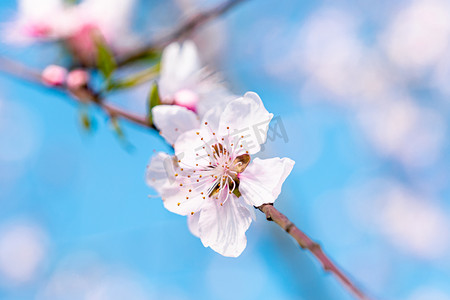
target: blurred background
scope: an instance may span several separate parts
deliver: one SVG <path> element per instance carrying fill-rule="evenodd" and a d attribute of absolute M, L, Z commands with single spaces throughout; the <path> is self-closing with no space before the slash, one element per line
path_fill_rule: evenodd
<path fill-rule="evenodd" d="M 256 91 L 285 128 L 285 135 L 270 137 L 261 157 L 287 156 L 297 161 L 294 170 L 286 181 L 276 206 L 309 235 L 323 245 L 325 250 L 364 290 L 377 299 L 450 300 L 450 186 L 449 175 L 450 67 L 450 0 L 377 1 L 286 1 L 252 0 L 239 5 L 224 17 L 205 26 L 193 36 L 205 61 L 222 73 L 232 91 L 239 95 L 249 90 Z M 146 186 L 144 178 L 146 165 L 154 151 L 170 151 L 158 134 L 124 123 L 123 129 L 134 149 L 125 149 L 115 136 L 103 114 L 93 111 L 96 121 L 95 131 L 88 133 L 79 124 L 79 108 L 67 98 L 0 73 L 0 299 L 349 299 L 353 299 L 332 276 L 325 273 L 311 255 L 302 250 L 277 226 L 266 221 L 260 212 L 247 233 L 248 246 L 239 258 L 226 258 L 203 246 L 188 230 L 185 218 L 166 211 L 156 193 Z M 131 43 L 138 43 L 168 32 L 185 17 L 220 2 L 195 0 L 143 1 L 134 2 L 130 21 Z M 50 43 L 21 46 L 1 43 L 0 53 L 39 69 L 62 60 L 60 48 Z M 125 92 L 117 93 L 108 99 L 130 110 L 145 114 L 145 103 L 150 84 Z M 2 0 L 0 19 L 5 27 L 17 10 L 16 0 Z"/>

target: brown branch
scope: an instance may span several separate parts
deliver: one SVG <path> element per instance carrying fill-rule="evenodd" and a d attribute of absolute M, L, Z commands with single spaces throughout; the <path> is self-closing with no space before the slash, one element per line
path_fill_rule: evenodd
<path fill-rule="evenodd" d="M 207 11 L 196 14 L 180 25 L 174 30 L 172 32 L 141 47 L 128 53 L 122 57 L 117 57 L 117 62 L 118 66 L 122 66 L 145 57 L 146 56 L 162 49 L 171 43 L 188 35 L 200 27 L 205 23 L 218 17 L 224 14 L 236 5 L 247 0 L 229 0 L 218 5 Z"/>
<path fill-rule="evenodd" d="M 323 251 L 320 245 L 312 240 L 293 223 L 283 214 L 276 209 L 272 204 L 263 204 L 262 206 L 256 207 L 265 214 L 268 221 L 272 221 L 277 224 L 297 241 L 301 248 L 309 250 L 320 262 L 324 270 L 330 272 L 336 276 L 348 290 L 350 290 L 359 300 L 369 300 L 369 297 L 364 294 L 327 256 Z"/>
<path fill-rule="evenodd" d="M 88 101 L 99 107 L 109 116 L 121 118 L 141 126 L 156 129 L 153 124 L 149 122 L 148 118 L 134 114 L 107 102 L 97 93 L 86 86 L 76 90 L 72 90 L 65 86 L 49 86 L 44 84 L 42 79 L 41 72 L 37 71 L 17 62 L 1 57 L 0 58 L 0 71 L 15 77 L 51 90 L 65 93 L 71 95 L 73 99 L 79 103 L 85 103 Z"/>

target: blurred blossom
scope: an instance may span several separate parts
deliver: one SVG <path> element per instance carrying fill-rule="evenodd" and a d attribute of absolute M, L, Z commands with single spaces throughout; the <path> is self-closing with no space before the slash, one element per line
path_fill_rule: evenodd
<path fill-rule="evenodd" d="M 415 194 L 404 186 L 394 181 L 385 181 L 375 181 L 369 184 L 362 190 L 351 197 L 351 211 L 356 220 L 361 224 L 365 224 L 372 230 L 387 237 L 391 243 L 404 252 L 425 259 L 435 259 L 445 257 L 448 252 L 450 244 L 450 222 L 444 211 L 434 200 Z"/>
<path fill-rule="evenodd" d="M 33 223 L 20 221 L 21 222 L 12 222 L 8 224 L 3 224 L 0 229 L 0 273 L 2 280 L 2 284 L 7 285 L 14 285 L 28 282 L 33 279 L 41 266 L 47 255 L 48 247 L 48 239 L 45 233 L 40 227 Z"/>
<path fill-rule="evenodd" d="M 67 69 L 63 67 L 56 65 L 49 65 L 43 70 L 41 75 L 43 80 L 44 84 L 51 86 L 60 86 L 64 84 L 65 82 L 66 77 L 67 73 Z"/>
<path fill-rule="evenodd" d="M 37 296 L 38 300 L 55 299 L 62 299 L 111 300 L 134 299 L 138 300 L 143 299 L 151 299 L 141 279 L 136 275 L 124 268 L 118 268 L 106 265 L 91 255 L 81 254 L 71 256 L 61 263 L 47 283 L 43 285 Z"/>
<path fill-rule="evenodd" d="M 431 67 L 438 63 L 441 57 L 448 52 L 448 48 L 450 40 L 450 2 L 443 0 L 416 0 L 408 3 L 404 8 L 400 9 L 392 22 L 387 26 L 386 31 L 382 39 L 389 57 L 396 65 L 409 70 L 416 70 L 420 71 L 424 68 Z"/>
<path fill-rule="evenodd" d="M 100 34 L 113 49 L 117 51 L 126 50 L 132 41 L 132 37 L 129 30 L 130 26 L 132 9 L 134 4 L 134 0 L 85 0 L 75 5 L 70 5 L 62 0 L 46 0 L 42 1 L 24 0 L 18 0 L 18 12 L 14 21 L 9 24 L 5 24 L 5 37 L 7 41 L 19 43 L 28 43 L 43 40 L 64 40 L 66 45 L 81 62 L 88 65 L 92 63 L 96 56 L 95 38 Z"/>
<path fill-rule="evenodd" d="M 443 117 L 431 107 L 423 108 L 416 104 L 419 99 L 410 99 L 408 89 L 403 82 L 411 75 L 401 68 L 412 67 L 420 71 L 422 66 L 428 66 L 442 61 L 450 40 L 450 4 L 445 2 L 434 1 L 414 1 L 405 10 L 401 10 L 393 21 L 381 35 L 380 43 L 368 47 L 361 33 L 362 21 L 355 16 L 340 9 L 322 8 L 309 17 L 298 34 L 296 41 L 291 47 L 288 62 L 295 61 L 298 71 L 292 69 L 288 72 L 298 72 L 305 77 L 301 90 L 302 101 L 321 99 L 338 102 L 356 113 L 357 120 L 370 143 L 383 155 L 394 159 L 409 167 L 423 167 L 434 163 L 440 156 L 444 145 L 446 126 Z M 434 83 L 447 90 L 449 74 L 443 66 L 435 72 Z M 390 60 L 385 58 L 385 49 Z"/>
<path fill-rule="evenodd" d="M 363 46 L 357 38 L 358 21 L 353 17 L 343 11 L 331 9 L 326 9 L 318 12 L 314 15 L 303 25 L 297 40 L 295 52 L 297 65 L 306 76 L 306 87 L 312 86 L 319 91 L 323 89 L 333 94 L 339 98 L 344 99 L 353 95 L 355 90 L 355 79 L 357 79 L 360 71 L 360 65 L 363 60 Z"/>
<path fill-rule="evenodd" d="M 172 43 L 164 49 L 161 60 L 161 70 L 158 85 L 160 98 L 163 105 L 155 106 L 152 110 L 153 121 L 154 123 L 168 143 L 173 144 L 178 136 L 187 131 L 199 127 L 199 121 L 208 111 L 209 115 L 212 110 L 222 111 L 228 102 L 237 98 L 230 93 L 225 87 L 219 75 L 208 70 L 202 66 L 196 45 L 189 40 L 182 43 Z"/>
<path fill-rule="evenodd" d="M 82 69 L 77 69 L 70 71 L 67 76 L 67 81 L 66 83 L 70 90 L 71 89 L 77 89 L 87 85 L 90 77 L 88 72 Z"/>
<path fill-rule="evenodd" d="M 407 298 L 407 300 L 450 300 L 450 294 L 439 289 L 431 286 L 425 286 L 419 288 L 412 293 L 410 297 Z"/>
<path fill-rule="evenodd" d="M 210 71 L 201 63 L 199 54 L 196 45 L 191 41 L 186 41 L 181 44 L 177 43 L 173 43 L 166 47 L 163 52 L 161 62 L 161 72 L 159 81 L 158 81 L 161 100 L 163 104 L 174 104 L 185 107 L 192 110 L 197 113 L 202 117 L 208 110 L 217 105 L 224 105 L 233 98 L 232 94 L 226 89 L 219 75 Z"/>
<path fill-rule="evenodd" d="M 360 109 L 357 115 L 358 122 L 361 124 L 363 131 L 374 146 L 378 150 L 383 154 L 388 156 L 392 156 L 406 165 L 414 167 L 426 166 L 435 161 L 439 156 L 445 141 L 445 123 L 441 115 L 437 112 L 428 108 L 421 108 L 410 99 L 402 97 L 398 97 L 386 102 L 380 102 L 369 107 L 365 107 Z"/>

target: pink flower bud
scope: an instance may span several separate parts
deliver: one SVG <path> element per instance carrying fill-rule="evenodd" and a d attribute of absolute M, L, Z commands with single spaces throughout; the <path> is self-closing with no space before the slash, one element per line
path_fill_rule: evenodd
<path fill-rule="evenodd" d="M 67 77 L 66 83 L 69 89 L 78 89 L 82 87 L 87 85 L 89 80 L 89 75 L 85 70 L 81 69 L 77 69 L 70 71 Z"/>
<path fill-rule="evenodd" d="M 174 95 L 174 104 L 177 105 L 184 107 L 195 112 L 196 112 L 196 107 L 199 100 L 197 93 L 187 89 L 183 89 L 179 91 Z"/>
<path fill-rule="evenodd" d="M 52 31 L 50 27 L 48 25 L 42 24 L 31 24 L 27 26 L 24 29 L 25 34 L 31 37 L 36 38 L 44 38 L 50 35 L 51 31 Z"/>
<path fill-rule="evenodd" d="M 67 74 L 67 70 L 63 67 L 55 65 L 49 65 L 43 70 L 42 75 L 41 73 L 43 83 L 49 86 L 59 86 L 63 85 Z"/>

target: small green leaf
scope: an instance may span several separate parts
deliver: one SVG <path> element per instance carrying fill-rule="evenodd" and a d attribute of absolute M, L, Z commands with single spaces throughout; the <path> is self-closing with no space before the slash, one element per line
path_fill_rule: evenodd
<path fill-rule="evenodd" d="M 114 56 L 112 52 L 108 46 L 106 44 L 102 38 L 97 38 L 96 40 L 97 52 L 97 66 L 100 71 L 103 75 L 105 79 L 109 80 L 112 73 L 113 73 L 117 66 Z"/>
<path fill-rule="evenodd" d="M 129 152 L 133 151 L 136 149 L 135 148 L 128 140 L 125 134 L 120 125 L 118 118 L 114 116 L 111 116 L 111 124 L 113 129 L 116 134 L 116 136 L 123 147 Z"/>
<path fill-rule="evenodd" d="M 113 129 L 119 138 L 120 139 L 126 138 L 125 137 L 124 133 L 121 127 L 117 118 L 115 117 L 111 117 L 111 122 Z"/>
<path fill-rule="evenodd" d="M 79 114 L 79 120 L 82 127 L 86 132 L 92 132 L 96 127 L 95 119 L 93 118 L 92 117 L 89 112 L 89 108 L 87 105 L 83 105 L 80 107 Z"/>
<path fill-rule="evenodd" d="M 150 124 L 154 123 L 153 122 L 152 117 L 152 108 L 156 106 L 161 104 L 161 103 L 159 95 L 159 91 L 157 83 L 155 82 L 153 85 L 149 95 L 148 102 L 148 119 Z"/>
<path fill-rule="evenodd" d="M 82 114 L 80 118 L 81 118 L 81 122 L 82 126 L 86 131 L 90 131 L 92 127 L 91 121 L 88 115 L 86 114 Z"/>
<path fill-rule="evenodd" d="M 159 73 L 159 62 L 158 64 L 130 76 L 128 78 L 116 80 L 111 80 L 107 88 L 108 91 L 114 90 L 127 89 L 154 79 Z"/>

